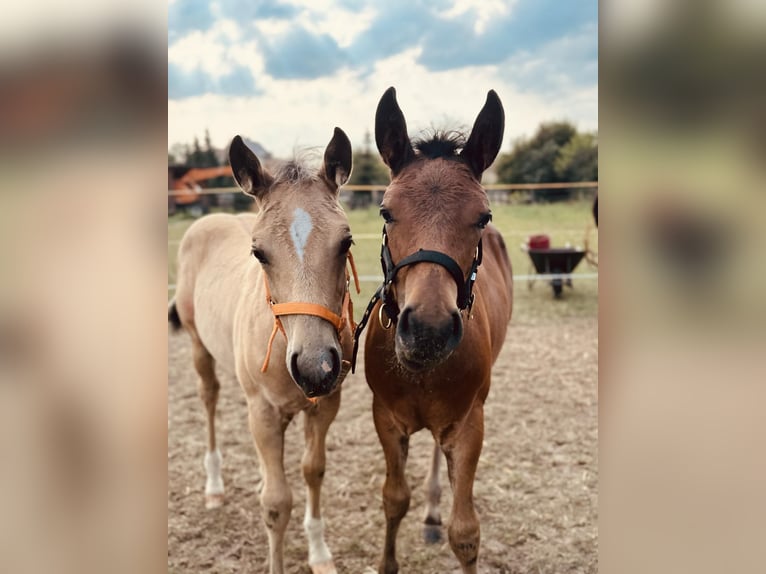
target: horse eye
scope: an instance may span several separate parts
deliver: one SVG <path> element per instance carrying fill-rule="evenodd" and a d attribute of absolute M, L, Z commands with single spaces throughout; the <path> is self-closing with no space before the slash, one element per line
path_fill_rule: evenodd
<path fill-rule="evenodd" d="M 350 236 L 341 240 L 339 254 L 343 256 L 347 254 L 354 242 Z"/>
<path fill-rule="evenodd" d="M 484 229 L 489 223 L 492 219 L 492 214 L 490 213 L 485 213 L 487 214 L 482 214 L 482 215 L 477 223 L 477 225 L 480 229 Z"/>
<path fill-rule="evenodd" d="M 390 223 L 394 221 L 393 217 L 390 212 L 386 209 L 381 207 L 380 211 L 380 215 L 384 220 L 386 223 Z"/>
<path fill-rule="evenodd" d="M 252 251 L 252 255 L 262 264 L 268 264 L 268 260 L 262 250 L 256 247 L 253 247 Z"/>

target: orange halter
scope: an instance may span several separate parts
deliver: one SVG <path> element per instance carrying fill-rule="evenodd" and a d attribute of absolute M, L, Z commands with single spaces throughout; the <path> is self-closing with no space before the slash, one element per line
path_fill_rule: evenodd
<path fill-rule="evenodd" d="M 339 316 L 329 309 L 319 304 L 299 302 L 277 303 L 272 298 L 266 274 L 264 273 L 266 300 L 270 307 L 274 316 L 274 326 L 268 342 L 267 351 L 261 372 L 266 372 L 270 358 L 274 339 L 277 331 L 281 331 L 286 340 L 287 336 L 280 317 L 284 315 L 311 315 L 319 317 L 331 323 L 335 328 L 339 336 L 347 323 L 350 327 L 352 334 L 356 327 L 353 318 L 353 305 L 350 294 L 350 275 L 347 266 L 345 270 L 346 280 L 346 287 L 341 308 L 342 315 Z M 347 257 L 352 272 L 357 293 L 360 293 L 359 281 L 353 257 L 349 250 Z"/>

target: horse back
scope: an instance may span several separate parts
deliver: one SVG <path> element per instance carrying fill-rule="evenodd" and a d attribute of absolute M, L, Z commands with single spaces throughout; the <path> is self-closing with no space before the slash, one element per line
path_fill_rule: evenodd
<path fill-rule="evenodd" d="M 513 302 L 513 285 L 512 268 L 505 242 L 501 234 L 493 225 L 489 225 L 486 229 L 483 236 L 483 262 L 478 271 L 476 287 L 477 293 L 477 304 L 482 305 L 489 323 L 489 334 L 491 341 L 493 363 L 497 359 L 505 339 L 508 324 L 512 316 Z"/>
<path fill-rule="evenodd" d="M 193 223 L 185 233 L 179 246 L 177 265 L 177 286 L 175 298 L 176 310 L 182 324 L 192 335 L 197 337 L 220 364 L 229 370 L 234 370 L 233 334 L 234 316 L 245 284 L 249 284 L 253 266 L 249 265 L 251 236 L 250 230 L 254 224 L 255 215 L 249 214 L 236 215 L 224 214 L 213 214 L 201 218 Z"/>

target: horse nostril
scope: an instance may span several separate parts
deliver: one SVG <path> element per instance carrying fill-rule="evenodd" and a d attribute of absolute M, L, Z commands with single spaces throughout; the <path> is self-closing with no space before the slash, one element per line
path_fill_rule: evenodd
<path fill-rule="evenodd" d="M 459 341 L 462 337 L 462 332 L 463 328 L 462 323 L 462 319 L 460 313 L 456 311 L 452 313 L 453 321 L 453 337 Z"/>
<path fill-rule="evenodd" d="M 334 348 L 330 348 L 331 368 L 329 374 L 329 380 L 334 381 L 338 376 L 340 372 L 340 357 L 338 351 Z"/>
<path fill-rule="evenodd" d="M 293 353 L 291 357 L 290 365 L 291 375 L 295 381 L 300 381 L 300 374 L 297 363 L 298 359 L 298 353 Z"/>
<path fill-rule="evenodd" d="M 406 307 L 401 313 L 399 319 L 399 329 L 401 329 L 401 332 L 406 333 L 410 330 L 410 324 L 409 320 L 411 311 L 411 308 Z"/>

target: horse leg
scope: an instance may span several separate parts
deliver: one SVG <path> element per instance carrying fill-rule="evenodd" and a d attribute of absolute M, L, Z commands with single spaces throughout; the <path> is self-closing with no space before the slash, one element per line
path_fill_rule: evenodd
<path fill-rule="evenodd" d="M 424 539 L 427 544 L 433 544 L 441 542 L 442 538 L 442 521 L 439 507 L 441 496 L 441 488 L 439 474 L 440 465 L 442 453 L 438 443 L 435 443 L 432 457 L 432 461 L 428 475 L 425 482 L 426 490 L 426 510 L 424 520 Z"/>
<path fill-rule="evenodd" d="M 480 527 L 473 501 L 473 485 L 483 439 L 483 406 L 475 405 L 459 427 L 442 441 L 442 447 L 447 459 L 449 477 L 453 493 L 453 503 L 448 530 L 448 535 L 451 548 L 458 559 L 464 574 L 476 574 L 480 540 Z"/>
<path fill-rule="evenodd" d="M 284 433 L 291 419 L 282 414 L 261 395 L 248 396 L 249 424 L 259 458 L 263 484 L 260 497 L 262 516 L 267 532 L 269 543 L 269 554 L 270 574 L 284 574 L 283 555 L 284 536 L 292 509 L 292 494 L 285 475 L 283 462 L 284 446 Z"/>
<path fill-rule="evenodd" d="M 325 440 L 328 429 L 337 414 L 340 404 L 340 391 L 323 399 L 316 405 L 304 411 L 305 423 L 305 448 L 302 463 L 303 476 L 307 486 L 307 493 L 304 526 L 309 545 L 309 564 L 315 574 L 335 574 L 336 570 L 333 563 L 332 555 L 324 540 L 324 522 L 321 516 L 320 494 L 325 470 Z"/>
<path fill-rule="evenodd" d="M 193 361 L 200 378 L 198 384 L 198 392 L 205 406 L 208 422 L 208 447 L 204 459 L 204 464 L 206 471 L 205 502 L 206 508 L 210 509 L 219 507 L 223 504 L 224 494 L 224 487 L 221 474 L 221 454 L 216 445 L 215 426 L 215 417 L 220 385 L 215 373 L 215 360 L 202 343 L 197 334 L 192 332 Z"/>
<path fill-rule="evenodd" d="M 384 552 L 379 569 L 379 574 L 396 574 L 398 570 L 398 564 L 396 560 L 396 538 L 399 526 L 409 507 L 410 499 L 410 492 L 404 472 L 408 452 L 409 438 L 395 423 L 390 413 L 373 397 L 373 416 L 376 429 L 384 453 L 387 469 L 386 478 L 382 490 L 384 511 L 386 519 L 386 528 Z"/>

